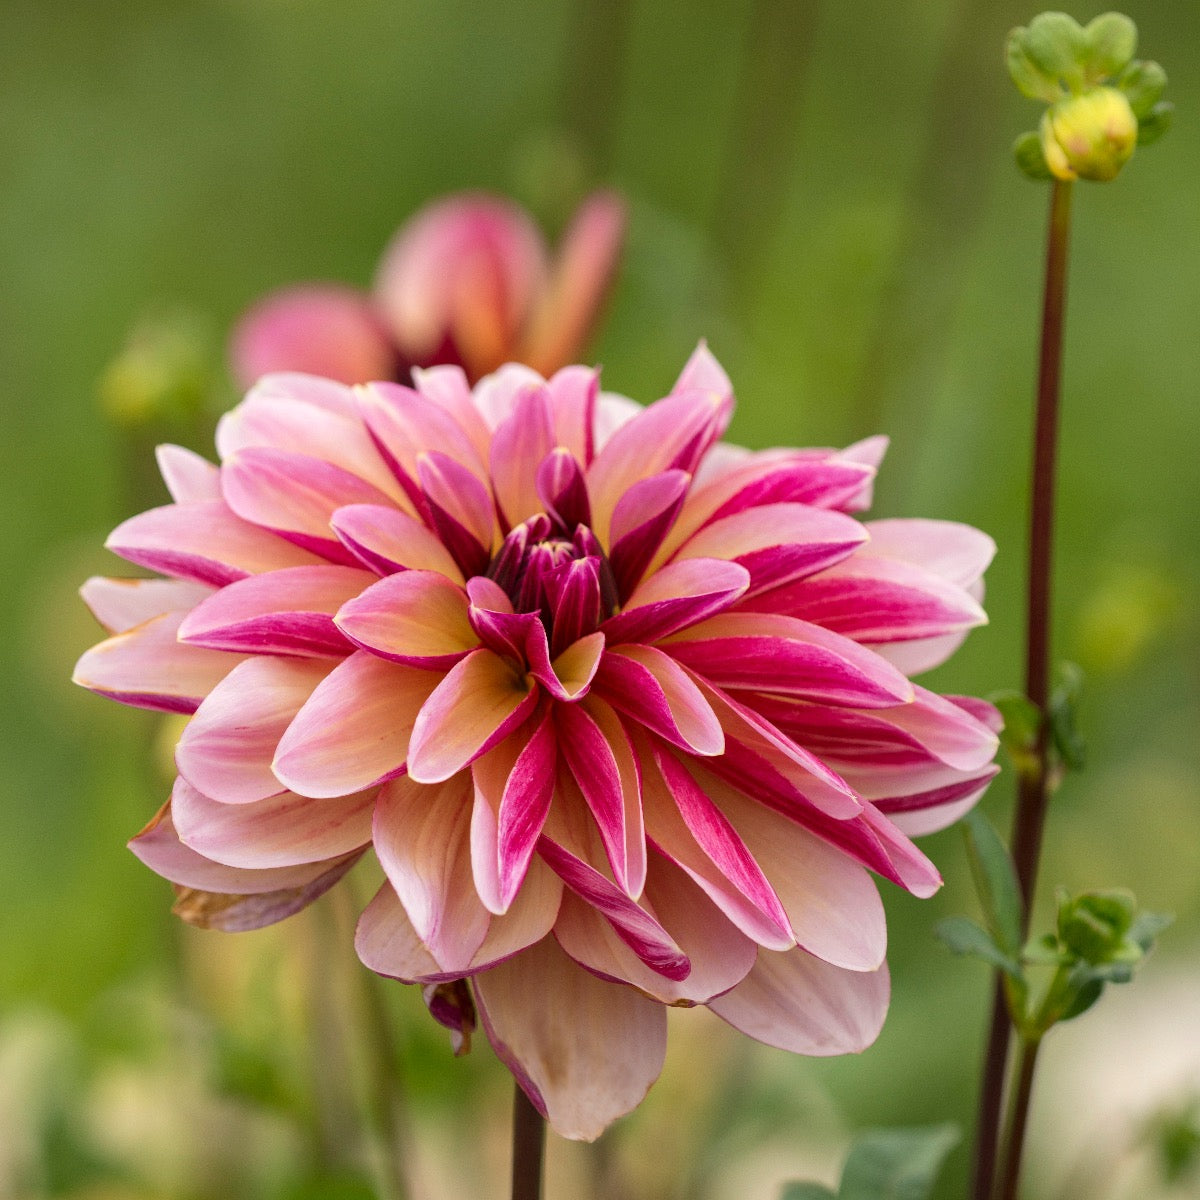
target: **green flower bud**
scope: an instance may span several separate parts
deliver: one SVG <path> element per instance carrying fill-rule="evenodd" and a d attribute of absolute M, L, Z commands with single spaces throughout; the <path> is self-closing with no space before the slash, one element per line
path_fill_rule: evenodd
<path fill-rule="evenodd" d="M 1064 947 L 1081 960 L 1093 966 L 1128 958 L 1136 948 L 1129 945 L 1127 936 L 1132 926 L 1136 910 L 1136 900 L 1127 890 L 1115 890 L 1085 892 L 1074 898 L 1061 895 L 1058 917 L 1058 936 Z"/>
<path fill-rule="evenodd" d="M 1117 85 L 1125 94 L 1134 113 L 1140 118 L 1147 116 L 1161 98 L 1167 82 L 1167 77 L 1163 68 L 1157 62 L 1140 60 L 1129 63 L 1117 80 Z"/>
<path fill-rule="evenodd" d="M 1024 31 L 1022 39 L 1025 53 L 1035 68 L 1046 76 L 1059 81 L 1071 92 L 1078 92 L 1084 84 L 1084 61 L 1089 51 L 1084 31 L 1073 18 L 1061 12 L 1044 12 L 1035 17 Z"/>
<path fill-rule="evenodd" d="M 1040 127 L 1041 144 L 1047 165 L 1056 178 L 1066 181 L 1081 178 L 1096 181 L 1107 181 L 1114 178 L 1132 154 L 1138 139 L 1138 121 L 1124 93 L 1113 87 L 1100 87 L 1081 95 L 1073 96 L 1057 103 L 1044 114 Z"/>

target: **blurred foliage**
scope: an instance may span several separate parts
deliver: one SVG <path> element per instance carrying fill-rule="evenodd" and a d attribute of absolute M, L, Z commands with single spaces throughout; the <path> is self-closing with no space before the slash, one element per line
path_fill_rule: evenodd
<path fill-rule="evenodd" d="M 120 848 L 162 801 L 157 720 L 70 689 L 70 665 L 97 634 L 74 591 L 87 574 L 120 569 L 99 547 L 118 520 L 165 499 L 149 450 L 164 435 L 211 453 L 212 411 L 167 406 L 168 430 L 112 422 L 99 398 L 105 372 L 148 314 L 196 313 L 218 359 L 222 333 L 249 302 L 275 286 L 313 278 L 365 284 L 391 230 L 427 198 L 465 186 L 510 192 L 555 233 L 588 186 L 613 183 L 631 197 L 632 235 L 605 331 L 594 349 L 608 387 L 650 400 L 665 390 L 699 336 L 707 337 L 739 389 L 733 438 L 752 444 L 842 444 L 880 430 L 893 436 L 875 513 L 964 519 L 989 531 L 1001 548 L 988 582 L 990 622 L 930 683 L 981 695 L 1019 684 L 1026 476 L 1045 195 L 1011 170 L 1007 147 L 1029 114 L 1004 75 L 1003 36 L 1032 13 L 1012 0 L 864 0 L 858 4 L 554 0 L 119 0 L 5 0 L 0 55 L 0 378 L 7 404 L 0 448 L 6 705 L 0 728 L 5 827 L 1 848 L 3 1079 L 0 1170 L 24 1161 L 32 1174 L 0 1177 L 0 1193 L 12 1196 L 353 1198 L 363 1193 L 363 1162 L 315 1161 L 309 1146 L 335 1143 L 346 1113 L 321 1113 L 303 1037 L 279 1046 L 280 977 L 305 994 L 278 936 L 199 937 L 170 925 L 168 889 Z M 1200 280 L 1200 141 L 1182 135 L 1200 108 L 1200 67 L 1177 51 L 1200 44 L 1200 9 L 1189 0 L 1133 4 L 1142 48 L 1166 60 L 1182 130 L 1115 185 L 1080 196 L 1074 237 L 1065 385 L 1056 649 L 1088 670 L 1088 771 L 1065 782 L 1050 818 L 1039 928 L 1053 921 L 1052 884 L 1079 890 L 1121 882 L 1179 921 L 1134 993 L 1200 938 L 1200 886 L 1192 836 L 1200 798 L 1195 316 Z M 783 1179 L 832 1177 L 849 1128 L 970 1119 L 986 1004 L 983 974 L 931 949 L 931 926 L 969 903 L 968 871 L 956 834 L 928 839 L 948 886 L 930 903 L 888 890 L 894 1001 L 887 1028 L 868 1055 L 839 1061 L 800 1060 L 736 1040 L 701 1012 L 679 1014 L 666 1073 L 643 1107 L 595 1149 L 551 1143 L 550 1172 L 583 1196 L 594 1173 L 611 1197 L 712 1199 L 776 1195 Z M 388 988 L 428 1194 L 495 1194 L 504 1169 L 507 1079 L 483 1047 L 457 1062 L 410 990 Z M 180 1017 L 156 1052 L 146 1008 L 108 1000 L 137 979 Z M 952 1154 L 935 1196 L 961 1195 L 968 1154 Z M 174 1154 L 137 1160 L 125 1120 L 139 1143 L 177 1139 Z M 984 804 L 1003 823 L 1011 785 L 1002 777 Z"/>

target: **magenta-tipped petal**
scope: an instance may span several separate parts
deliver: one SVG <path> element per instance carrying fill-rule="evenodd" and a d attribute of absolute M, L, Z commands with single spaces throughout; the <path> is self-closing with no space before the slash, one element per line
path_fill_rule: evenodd
<path fill-rule="evenodd" d="M 537 485 L 539 467 L 555 446 L 548 391 L 545 387 L 523 389 L 511 414 L 502 421 L 494 431 L 491 443 L 489 468 L 497 510 L 504 528 L 511 528 L 544 509 Z"/>
<path fill-rule="evenodd" d="M 375 581 L 375 576 L 363 570 L 333 565 L 281 569 L 234 582 L 195 605 L 180 627 L 179 639 L 193 645 L 242 653 L 343 658 L 351 651 L 351 645 L 333 623 L 333 615 L 342 605 Z"/>
<path fill-rule="evenodd" d="M 462 572 L 443 543 L 432 530 L 406 513 L 383 505 L 355 504 L 336 509 L 329 521 L 333 532 L 360 563 L 378 575 L 387 575 L 404 570 L 436 571 L 457 583 L 463 582 Z"/>
<path fill-rule="evenodd" d="M 509 664 L 484 647 L 471 652 L 448 672 L 423 704 L 414 724 L 408 758 L 408 775 L 420 783 L 438 783 L 449 778 L 502 739 L 528 716 L 537 700 L 537 690 Z"/>
<path fill-rule="evenodd" d="M 650 644 L 729 608 L 745 593 L 750 581 L 749 571 L 737 564 L 715 559 L 694 558 L 673 563 L 645 579 L 631 594 L 620 612 L 605 622 L 602 628 L 610 646 L 628 642 Z"/>

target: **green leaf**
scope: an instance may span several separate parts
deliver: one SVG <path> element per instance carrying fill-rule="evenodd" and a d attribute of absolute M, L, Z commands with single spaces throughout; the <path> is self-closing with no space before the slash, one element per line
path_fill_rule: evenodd
<path fill-rule="evenodd" d="M 1095 18 L 1083 29 L 1087 50 L 1087 61 L 1088 74 L 1096 82 L 1114 75 L 1127 66 L 1136 51 L 1138 34 L 1136 26 L 1130 18 L 1121 13 L 1109 12 Z"/>
<path fill-rule="evenodd" d="M 1044 12 L 1032 19 L 1022 38 L 1024 51 L 1035 68 L 1052 79 L 1061 81 L 1071 92 L 1078 92 L 1084 83 L 1083 63 L 1088 52 L 1084 31 L 1072 17 L 1060 12 Z"/>
<path fill-rule="evenodd" d="M 927 1200 L 946 1157 L 961 1139 L 960 1131 L 953 1123 L 934 1126 L 905 1129 L 883 1129 L 866 1131 L 856 1139 L 845 1164 L 838 1200 Z"/>
<path fill-rule="evenodd" d="M 1167 132 L 1173 122 L 1174 110 L 1173 103 L 1165 101 L 1154 106 L 1145 117 L 1139 118 L 1138 145 L 1151 145 Z"/>
<path fill-rule="evenodd" d="M 1085 1012 L 1096 1003 L 1103 991 L 1105 981 L 1098 979 L 1091 979 L 1081 985 L 1076 992 L 1074 997 L 1058 1018 L 1059 1021 L 1071 1020 Z"/>
<path fill-rule="evenodd" d="M 1136 116 L 1141 120 L 1150 113 L 1161 98 L 1167 82 L 1167 76 L 1164 70 L 1157 62 L 1137 60 L 1130 63 L 1122 73 L 1117 81 L 1117 85 L 1125 94 Z"/>
<path fill-rule="evenodd" d="M 967 916 L 951 916 L 938 922 L 934 931 L 936 936 L 956 955 L 978 958 L 1019 980 L 1024 976 L 1018 960 L 1003 951 L 988 932 Z"/>
<path fill-rule="evenodd" d="M 976 887 L 985 915 L 988 927 L 1001 950 L 1010 957 L 1017 958 L 1021 947 L 1023 907 L 1016 872 L 1007 848 L 987 819 L 976 808 L 963 819 L 969 859 Z"/>
<path fill-rule="evenodd" d="M 989 698 L 1001 714 L 1004 724 L 1000 736 L 1001 742 L 1017 770 L 1022 772 L 1038 768 L 1037 747 L 1042 716 L 1036 704 L 1020 691 L 1004 690 L 992 694 Z M 1050 178 L 1051 174 L 1044 155 L 1039 134 L 1034 130 L 1020 136 L 1013 147 L 1020 168 L 1033 178 Z M 1023 155 L 1030 159 L 1029 165 L 1022 161 Z M 1044 175 L 1034 174 L 1040 170 Z"/>
<path fill-rule="evenodd" d="M 1081 771 L 1085 764 L 1085 743 L 1078 730 L 1076 717 L 1083 686 L 1083 672 L 1075 663 L 1063 662 L 1058 667 L 1058 680 L 1051 697 L 1048 714 L 1052 741 L 1062 761 L 1070 770 Z"/>
<path fill-rule="evenodd" d="M 791 1182 L 786 1184 L 779 1200 L 837 1200 L 835 1193 L 822 1185 L 809 1182 Z"/>

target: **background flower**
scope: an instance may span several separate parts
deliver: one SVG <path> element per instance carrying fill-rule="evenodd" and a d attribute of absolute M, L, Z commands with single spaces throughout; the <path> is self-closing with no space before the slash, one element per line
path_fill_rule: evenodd
<path fill-rule="evenodd" d="M 571 362 L 585 346 L 613 278 L 625 232 L 625 203 L 615 192 L 601 191 L 588 197 L 573 216 L 553 257 L 532 218 L 512 201 L 482 193 L 466 193 L 430 202 L 399 230 L 383 253 L 372 294 L 336 285 L 304 285 L 276 291 L 253 306 L 239 321 L 230 346 L 231 363 L 236 380 L 245 388 L 270 372 L 301 371 L 353 384 L 388 378 L 408 379 L 410 368 L 444 364 L 461 365 L 472 382 L 508 361 L 520 361 L 548 374 Z"/>
<path fill-rule="evenodd" d="M 867 868 L 924 897 L 940 886 L 939 873 L 905 835 L 941 829 L 975 801 L 995 772 L 995 714 L 982 702 L 939 697 L 906 677 L 939 664 L 984 617 L 976 598 L 993 543 L 970 527 L 926 520 L 859 523 L 885 443 L 877 438 L 842 451 L 747 451 L 719 442 L 734 407 L 728 377 L 701 346 L 667 397 L 647 408 L 599 392 L 596 372 L 572 366 L 546 380 L 527 367 L 508 366 L 470 390 L 458 367 L 417 372 L 415 390 L 384 382 L 356 390 L 310 376 L 268 376 L 218 427 L 219 468 L 175 447 L 159 453 L 175 503 L 124 522 L 107 546 L 166 580 L 89 580 L 84 597 L 115 636 L 80 659 L 76 680 L 125 703 L 195 714 L 178 741 L 173 798 L 131 847 L 182 890 L 175 910 L 190 922 L 233 930 L 286 917 L 337 881 L 371 841 L 387 878 L 358 923 L 358 954 L 376 972 L 425 985 L 430 1010 L 464 1039 L 474 1021 L 467 978 L 489 1039 L 561 1134 L 589 1139 L 638 1102 L 659 1072 L 665 1050 L 665 1005 L 707 1004 L 734 1026 L 775 1046 L 813 1055 L 860 1050 L 876 1037 L 888 1005 L 884 913 Z"/>

